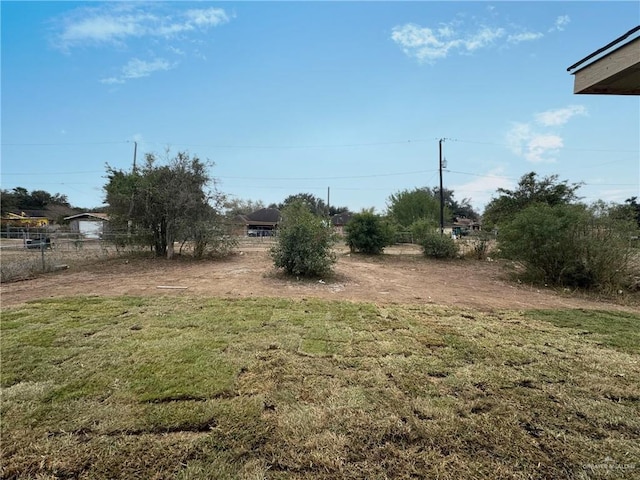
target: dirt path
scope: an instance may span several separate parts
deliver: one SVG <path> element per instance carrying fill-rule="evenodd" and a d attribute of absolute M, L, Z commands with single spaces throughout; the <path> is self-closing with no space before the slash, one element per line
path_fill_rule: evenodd
<path fill-rule="evenodd" d="M 224 260 L 205 262 L 181 260 L 174 261 L 137 259 L 131 260 L 111 259 L 80 268 L 75 268 L 25 281 L 0 285 L 0 298 L 3 306 L 9 306 L 36 299 L 77 295 L 115 296 L 120 295 L 165 295 L 222 297 L 226 298 L 257 297 L 319 298 L 369 302 L 450 305 L 488 310 L 496 309 L 569 308 L 635 309 L 587 299 L 566 292 L 562 293 L 518 284 L 508 280 L 503 267 L 497 262 L 466 261 L 442 262 L 425 259 L 410 247 L 388 249 L 389 254 L 377 258 L 341 253 L 333 277 L 324 281 L 299 280 L 288 278 L 275 271 L 266 250 L 259 248 L 245 250 Z"/>

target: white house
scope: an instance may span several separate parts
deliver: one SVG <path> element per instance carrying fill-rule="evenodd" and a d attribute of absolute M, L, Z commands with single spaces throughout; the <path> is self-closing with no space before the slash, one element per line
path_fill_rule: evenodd
<path fill-rule="evenodd" d="M 103 213 L 96 213 L 87 212 L 66 217 L 63 219 L 69 222 L 71 232 L 82 234 L 84 237 L 89 238 L 96 239 L 100 238 L 105 231 L 105 226 L 109 219 L 107 214 Z"/>

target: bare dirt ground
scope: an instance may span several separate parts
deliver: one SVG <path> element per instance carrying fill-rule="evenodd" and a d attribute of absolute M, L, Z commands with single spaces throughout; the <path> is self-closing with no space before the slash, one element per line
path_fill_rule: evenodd
<path fill-rule="evenodd" d="M 10 306 L 33 300 L 77 295 L 102 296 L 133 295 L 195 296 L 231 298 L 260 297 L 314 298 L 383 303 L 450 305 L 484 310 L 505 309 L 556 308 L 618 309 L 638 311 L 639 298 L 627 298 L 623 302 L 602 301 L 569 291 L 560 291 L 520 284 L 510 279 L 504 265 L 499 262 L 464 260 L 443 262 L 423 258 L 415 246 L 390 247 L 381 257 L 350 255 L 345 251 L 339 252 L 334 275 L 323 280 L 299 280 L 289 278 L 274 270 L 266 245 L 245 245 L 228 259 L 207 261 L 149 259 L 137 258 L 130 259 L 116 258 L 102 260 L 28 280 L 0 285 L 1 306 Z"/>

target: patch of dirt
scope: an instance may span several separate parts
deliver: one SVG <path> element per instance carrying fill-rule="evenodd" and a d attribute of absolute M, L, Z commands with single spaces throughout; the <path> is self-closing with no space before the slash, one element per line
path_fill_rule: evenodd
<path fill-rule="evenodd" d="M 38 277 L 30 280 L 0 285 L 0 297 L 3 307 L 38 299 L 79 295 L 97 296 L 144 295 L 221 297 L 227 298 L 262 297 L 315 298 L 383 303 L 450 305 L 484 310 L 503 309 L 559 308 L 589 308 L 634 310 L 633 307 L 601 302 L 575 294 L 519 284 L 510 280 L 503 265 L 499 262 L 464 260 L 443 262 L 425 259 L 413 245 L 388 248 L 385 255 L 376 257 L 339 253 L 334 275 L 321 281 L 289 278 L 275 270 L 266 248 L 247 248 L 224 260 L 206 261 L 147 259 L 111 259 Z"/>

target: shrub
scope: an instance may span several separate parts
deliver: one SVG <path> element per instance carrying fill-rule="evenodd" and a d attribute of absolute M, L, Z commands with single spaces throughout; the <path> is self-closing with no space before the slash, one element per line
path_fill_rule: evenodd
<path fill-rule="evenodd" d="M 606 215 L 597 215 L 582 205 L 558 205 L 534 204 L 523 210 L 501 229 L 498 239 L 501 255 L 507 258 L 521 262 L 525 269 L 525 275 L 530 281 L 571 287 L 592 288 L 603 290 L 624 286 L 630 275 L 631 250 L 629 244 L 630 232 L 628 223 L 615 220 Z"/>
<path fill-rule="evenodd" d="M 385 246 L 392 245 L 395 239 L 395 233 L 393 227 L 381 217 L 369 211 L 365 211 L 355 214 L 346 226 L 346 242 L 352 252 L 356 251 L 367 254 L 379 254 L 383 252 Z"/>
<path fill-rule="evenodd" d="M 428 234 L 422 239 L 421 244 L 424 255 L 428 257 L 440 259 L 446 259 L 455 258 L 458 253 L 458 247 L 454 240 L 450 236 L 445 236 L 433 232 Z"/>
<path fill-rule="evenodd" d="M 488 255 L 490 247 L 491 239 L 492 238 L 490 234 L 484 232 L 480 232 L 480 233 L 471 237 L 471 239 L 473 246 L 473 254 L 476 259 L 481 260 L 485 260 Z"/>
<path fill-rule="evenodd" d="M 426 219 L 419 219 L 414 222 L 410 227 L 414 243 L 421 244 L 426 237 L 433 233 L 435 227 L 435 223 Z"/>
<path fill-rule="evenodd" d="M 321 276 L 330 272 L 332 266 L 335 261 L 335 256 L 331 250 L 335 237 L 331 225 L 322 218 L 312 214 L 304 203 L 296 201 L 282 211 L 282 220 L 280 224 L 276 244 L 271 250 L 271 254 L 275 267 L 284 269 L 287 274 L 297 276 Z"/>
<path fill-rule="evenodd" d="M 183 245 L 190 239 L 192 239 L 193 247 L 193 256 L 198 259 L 206 257 L 218 258 L 228 256 L 237 245 L 238 243 L 236 239 L 230 235 L 229 229 L 224 227 L 220 223 L 208 222 L 194 222 L 191 228 L 187 229 L 187 235 L 183 241 Z M 182 254 L 182 246 L 180 251 Z"/>

